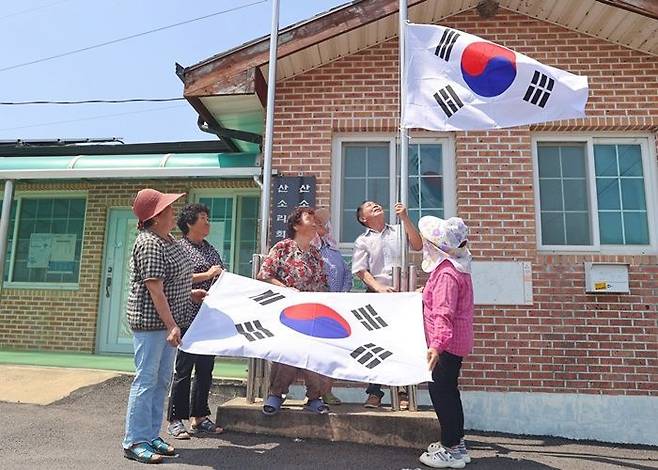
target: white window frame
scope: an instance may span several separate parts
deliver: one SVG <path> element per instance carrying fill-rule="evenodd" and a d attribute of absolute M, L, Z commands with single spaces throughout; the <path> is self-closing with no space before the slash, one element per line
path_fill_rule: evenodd
<path fill-rule="evenodd" d="M 389 176 L 398 172 L 396 168 L 396 154 L 400 136 L 389 133 L 353 133 L 334 136 L 332 140 L 331 197 L 331 213 L 334 239 L 339 240 L 339 247 L 343 252 L 347 252 L 353 248 L 354 242 L 340 242 L 341 227 L 342 189 L 343 143 L 389 143 Z M 453 134 L 442 134 L 434 136 L 416 136 L 412 134 L 409 140 L 409 144 L 442 144 L 442 171 L 444 214 L 446 218 L 456 215 L 457 198 L 456 191 L 455 139 Z M 396 177 L 389 178 L 389 208 L 395 204 L 396 186 Z M 393 210 L 389 210 L 388 223 L 395 223 L 396 218 Z"/>
<path fill-rule="evenodd" d="M 11 258 L 9 264 L 8 281 L 4 284 L 6 289 L 39 290 L 79 290 L 81 270 L 79 272 L 77 282 L 73 283 L 24 282 L 19 282 L 13 281 L 18 229 L 20 222 L 22 204 L 22 200 L 26 198 L 33 199 L 62 199 L 85 198 L 85 210 L 82 234 L 81 247 L 80 268 L 82 267 L 87 219 L 87 212 L 89 205 L 88 191 L 52 191 L 46 192 L 24 191 L 16 191 L 13 198 L 16 202 L 16 217 L 13 229 L 12 236 Z"/>
<path fill-rule="evenodd" d="M 533 177 L 537 240 L 538 251 L 548 253 L 593 253 L 623 255 L 633 255 L 658 254 L 658 247 L 657 218 L 656 211 L 658 207 L 658 172 L 656 158 L 656 143 L 653 135 L 644 133 L 628 133 L 602 132 L 598 133 L 536 133 L 532 135 Z M 590 225 L 592 245 L 544 245 L 542 240 L 538 153 L 538 143 L 553 143 L 583 143 L 586 147 L 586 174 L 589 199 Z M 594 156 L 594 144 L 637 144 L 641 147 L 647 217 L 649 232 L 649 244 L 640 246 L 636 245 L 606 245 L 600 243 L 598 208 Z"/>

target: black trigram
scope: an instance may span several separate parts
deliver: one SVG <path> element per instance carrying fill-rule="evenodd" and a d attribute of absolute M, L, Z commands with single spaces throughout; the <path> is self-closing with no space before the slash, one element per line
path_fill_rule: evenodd
<path fill-rule="evenodd" d="M 523 98 L 523 100 L 537 106 L 543 108 L 549 98 L 555 83 L 554 79 L 538 71 L 535 71 L 530 84 Z"/>
<path fill-rule="evenodd" d="M 450 85 L 448 85 L 437 93 L 433 94 L 435 99 L 442 109 L 448 118 L 455 114 L 458 110 L 464 106 L 461 100 Z"/>
<path fill-rule="evenodd" d="M 437 46 L 435 51 L 435 55 L 447 61 L 450 59 L 450 55 L 454 45 L 460 35 L 459 33 L 452 29 L 446 28 L 444 30 L 438 46 Z"/>
<path fill-rule="evenodd" d="M 359 321 L 370 331 L 379 329 L 389 326 L 379 315 L 370 304 L 366 305 L 367 306 L 351 311 L 358 321 Z"/>
<path fill-rule="evenodd" d="M 367 344 L 359 347 L 351 353 L 351 356 L 368 369 L 372 369 L 378 365 L 393 354 L 381 347 L 377 346 L 372 343 Z"/>
<path fill-rule="evenodd" d="M 249 298 L 264 306 L 285 298 L 285 296 L 279 293 L 276 293 L 271 290 L 262 293 L 255 296 Z"/>
<path fill-rule="evenodd" d="M 268 330 L 262 326 L 259 320 L 255 320 L 235 325 L 237 330 L 239 334 L 243 335 L 247 340 L 251 342 L 269 337 L 275 336 Z"/>

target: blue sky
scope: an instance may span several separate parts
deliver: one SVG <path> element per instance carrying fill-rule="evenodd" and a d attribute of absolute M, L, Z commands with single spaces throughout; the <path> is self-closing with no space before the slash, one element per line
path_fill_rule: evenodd
<path fill-rule="evenodd" d="M 257 5 L 127 41 L 45 62 L 0 72 L 0 101 L 112 99 L 118 98 L 173 97 L 182 96 L 182 83 L 175 74 L 175 62 L 188 66 L 210 56 L 270 32 L 271 0 Z M 251 0 L 1 0 L 0 19 L 0 68 L 62 53 L 257 1 Z M 127 143 L 187 140 L 205 140 L 212 137 L 196 129 L 196 112 L 185 101 L 172 103 L 96 104 L 69 106 L 0 106 L 0 140 L 93 137 L 122 137 Z M 281 0 L 280 25 L 284 27 L 346 2 L 346 0 Z"/>

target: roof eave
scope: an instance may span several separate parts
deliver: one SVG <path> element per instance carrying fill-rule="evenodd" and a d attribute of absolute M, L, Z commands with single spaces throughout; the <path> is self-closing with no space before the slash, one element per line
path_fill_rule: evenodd
<path fill-rule="evenodd" d="M 658 2 L 654 0 L 595 0 L 601 3 L 635 13 L 639 14 L 643 16 L 658 20 Z"/>
<path fill-rule="evenodd" d="M 281 30 L 278 43 L 277 58 L 280 59 L 301 50 L 376 21 L 398 12 L 399 0 L 359 0 L 335 9 L 304 22 Z M 182 76 L 185 84 L 185 96 L 207 96 L 211 94 L 230 94 L 231 79 L 236 76 L 269 63 L 269 44 L 266 38 L 261 38 L 256 41 L 219 55 L 186 69 Z M 422 2 L 426 0 L 409 0 L 409 7 Z M 230 86 L 224 87 L 224 83 Z"/>

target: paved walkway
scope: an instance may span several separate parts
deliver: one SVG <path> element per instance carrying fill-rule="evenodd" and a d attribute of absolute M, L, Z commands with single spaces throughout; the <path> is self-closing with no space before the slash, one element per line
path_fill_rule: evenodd
<path fill-rule="evenodd" d="M 68 396 L 77 389 L 97 384 L 118 376 L 119 374 L 105 371 L 81 369 L 67 369 L 25 366 L 14 366 L 0 365 L 0 376 L 4 378 L 0 382 L 0 400 L 8 402 L 44 405 L 52 403 Z"/>
<path fill-rule="evenodd" d="M 0 427 L 0 468 L 15 469 L 145 469 L 143 465 L 128 461 L 122 457 L 120 444 L 123 431 L 123 419 L 130 381 L 129 376 L 118 376 L 107 381 L 74 391 L 70 396 L 46 406 L 28 404 L 0 403 L 0 414 L 3 423 Z M 418 461 L 419 450 L 357 445 L 316 440 L 300 440 L 233 433 L 178 442 L 179 457 L 167 460 L 163 468 L 180 469 L 315 469 L 332 470 L 361 469 L 392 469 L 396 470 L 424 468 Z M 467 467 L 476 470 L 529 470 L 552 469 L 586 470 L 631 469 L 658 469 L 658 448 L 610 445 L 570 441 L 562 439 L 497 435 L 486 433 L 468 433 L 467 438 L 471 445 L 474 462 Z M 213 408 L 229 397 L 217 395 L 214 388 L 210 403 Z M 428 436 L 428 442 L 436 437 Z"/>

